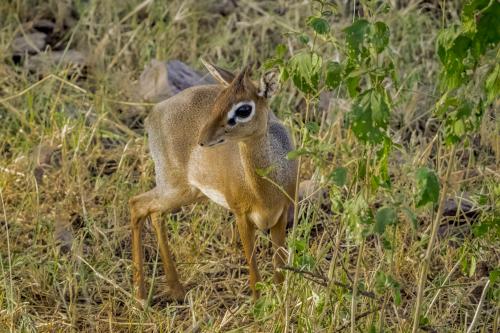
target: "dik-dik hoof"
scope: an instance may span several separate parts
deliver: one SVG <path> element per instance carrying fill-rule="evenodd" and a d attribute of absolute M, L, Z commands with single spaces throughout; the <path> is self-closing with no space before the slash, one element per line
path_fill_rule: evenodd
<path fill-rule="evenodd" d="M 253 290 L 252 293 L 252 298 L 255 303 L 260 297 L 260 291 L 256 290 Z"/>
<path fill-rule="evenodd" d="M 181 285 L 175 288 L 169 288 L 168 291 L 168 298 L 173 301 L 182 302 L 184 301 L 186 293 L 184 287 Z"/>

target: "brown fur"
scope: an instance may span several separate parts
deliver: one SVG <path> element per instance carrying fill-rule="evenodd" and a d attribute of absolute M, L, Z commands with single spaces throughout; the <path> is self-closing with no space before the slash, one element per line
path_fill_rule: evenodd
<path fill-rule="evenodd" d="M 134 281 L 138 298 L 145 298 L 142 246 L 142 224 L 147 215 L 154 214 L 153 222 L 158 236 L 160 251 L 167 277 L 167 283 L 173 298 L 184 299 L 185 291 L 179 280 L 171 255 L 166 235 L 156 216 L 160 212 L 173 212 L 186 205 L 210 198 L 229 209 L 235 214 L 246 258 L 250 266 L 250 284 L 254 297 L 258 296 L 255 285 L 260 279 L 254 255 L 254 235 L 256 227 L 263 230 L 271 228 L 271 237 L 277 253 L 275 267 L 283 266 L 285 259 L 285 238 L 286 214 L 294 194 L 296 175 L 296 163 L 286 160 L 286 153 L 293 148 L 286 130 L 270 110 L 266 98 L 258 95 L 259 90 L 249 78 L 248 67 L 230 81 L 232 75 L 227 71 L 213 75 L 224 84 L 193 87 L 184 91 L 157 105 L 147 119 L 146 126 L 149 136 L 151 153 L 155 162 L 156 186 L 153 190 L 130 199 L 134 270 Z M 241 101 L 254 101 L 256 114 L 247 122 L 228 127 L 227 114 L 233 105 Z M 257 169 L 270 169 L 268 177 L 282 188 L 276 186 L 256 174 Z M 279 282 L 283 279 L 281 272 L 275 272 L 275 280 Z M 221 70 L 212 65 L 210 72 Z M 263 79 L 263 84 L 276 85 Z M 277 76 L 267 75 L 275 80 Z"/>

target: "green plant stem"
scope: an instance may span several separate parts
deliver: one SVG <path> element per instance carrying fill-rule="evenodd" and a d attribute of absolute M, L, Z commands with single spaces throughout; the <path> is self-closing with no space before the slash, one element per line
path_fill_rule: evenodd
<path fill-rule="evenodd" d="M 296 233 L 296 226 L 298 225 L 299 205 L 299 199 L 300 177 L 300 170 L 302 162 L 302 156 L 299 156 L 297 163 L 297 170 L 295 187 L 294 202 L 293 223 L 291 235 L 291 239 L 294 240 Z M 284 298 L 285 308 L 285 324 L 284 333 L 288 332 L 289 314 L 288 315 L 289 303 L 289 295 L 288 291 L 290 282 L 289 280 L 289 276 L 288 274 L 285 280 L 285 294 Z M 289 248 L 289 257 L 288 262 L 290 266 L 293 266 L 294 254 L 294 249 Z M 306 123 L 309 114 L 310 104 L 310 100 L 306 95 L 306 113 L 305 117 Z M 303 148 L 305 144 L 305 135 L 303 135 L 300 144 L 300 148 Z"/>
<path fill-rule="evenodd" d="M 355 328 L 356 318 L 355 314 L 356 310 L 356 300 L 358 289 L 358 284 L 361 262 L 364 250 L 365 243 L 365 239 L 363 239 L 359 250 L 356 266 L 355 276 L 354 277 L 352 294 L 351 305 L 351 333 L 355 333 Z"/>
<path fill-rule="evenodd" d="M 383 317 L 384 319 L 384 315 L 386 304 L 387 306 L 388 297 L 387 292 L 384 296 L 382 304 L 380 311 L 380 314 L 378 326 L 378 332 L 383 332 L 383 328 L 384 322 Z"/>
<path fill-rule="evenodd" d="M 453 145 L 451 151 L 449 162 L 447 169 L 439 203 L 438 209 L 433 222 L 431 233 L 425 256 L 423 261 L 418 282 L 418 289 L 413 322 L 412 333 L 416 333 L 418 329 L 420 313 L 423 297 L 424 289 L 433 249 L 437 233 L 445 203 L 448 190 L 448 185 L 451 173 L 453 169 L 454 160 L 456 148 L 456 145 Z"/>

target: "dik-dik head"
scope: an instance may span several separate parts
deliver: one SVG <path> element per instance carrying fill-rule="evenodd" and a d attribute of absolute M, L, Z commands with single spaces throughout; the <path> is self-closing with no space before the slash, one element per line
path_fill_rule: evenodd
<path fill-rule="evenodd" d="M 254 84 L 250 78 L 250 66 L 245 67 L 238 75 L 204 62 L 204 64 L 215 79 L 225 86 L 216 99 L 205 124 L 202 129 L 198 141 L 200 146 L 208 147 L 223 143 L 231 140 L 236 141 L 249 140 L 257 136 L 265 134 L 267 130 L 267 123 L 269 114 L 268 99 L 275 94 L 278 89 L 278 77 L 277 73 L 273 71 L 265 73 L 261 79 L 258 87 Z"/>

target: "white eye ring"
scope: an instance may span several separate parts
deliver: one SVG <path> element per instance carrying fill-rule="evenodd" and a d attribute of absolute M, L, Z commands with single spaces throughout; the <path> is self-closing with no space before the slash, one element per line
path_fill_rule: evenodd
<path fill-rule="evenodd" d="M 249 101 L 242 101 L 234 105 L 228 113 L 227 116 L 228 121 L 232 119 L 234 119 L 235 122 L 239 123 L 243 123 L 247 122 L 251 120 L 255 114 L 255 102 L 251 100 Z M 235 114 L 237 109 L 245 104 L 251 106 L 252 108 L 250 115 L 244 118 L 239 117 Z"/>

